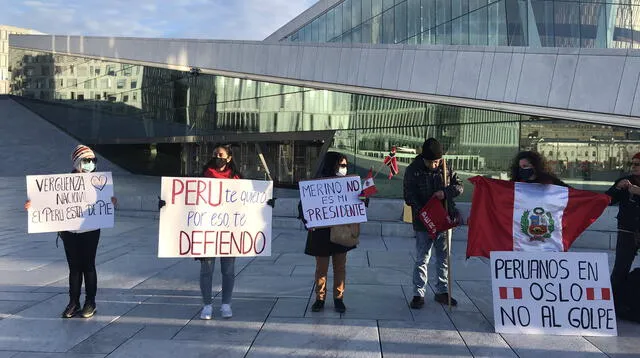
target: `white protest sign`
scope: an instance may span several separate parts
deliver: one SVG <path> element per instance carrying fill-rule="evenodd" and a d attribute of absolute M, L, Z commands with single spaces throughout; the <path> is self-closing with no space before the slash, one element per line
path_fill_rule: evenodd
<path fill-rule="evenodd" d="M 28 212 L 28 233 L 38 233 L 77 230 L 90 230 L 104 228 L 110 228 L 114 226 L 114 206 L 111 201 L 113 194 L 113 181 L 111 172 L 98 172 L 94 173 L 87 173 L 26 176 L 28 199 L 32 202 Z"/>
<path fill-rule="evenodd" d="M 367 221 L 367 214 L 365 205 L 358 197 L 362 190 L 361 180 L 359 176 L 346 176 L 300 181 L 299 188 L 304 219 L 307 221 L 307 228 L 325 227 L 339 225 L 354 223 L 361 223 Z"/>
<path fill-rule="evenodd" d="M 233 179 L 191 178 L 162 177 L 161 198 L 167 203 L 160 211 L 158 257 L 164 258 L 175 257 L 271 256 L 271 247 L 272 207 L 266 203 L 272 198 L 273 182 L 264 181 Z"/>
<path fill-rule="evenodd" d="M 602 336 L 617 336 L 616 318 L 612 293 L 610 285 L 608 262 L 606 253 L 544 252 L 510 252 L 491 252 L 491 268 L 495 331 L 499 333 Z"/>

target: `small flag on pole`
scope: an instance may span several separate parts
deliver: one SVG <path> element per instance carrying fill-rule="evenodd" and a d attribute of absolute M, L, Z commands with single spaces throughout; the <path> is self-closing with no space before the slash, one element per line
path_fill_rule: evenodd
<path fill-rule="evenodd" d="M 394 145 L 391 149 L 390 153 L 384 158 L 384 164 L 388 166 L 390 171 L 388 177 L 388 179 L 392 179 L 391 178 L 399 173 L 399 169 L 398 167 L 396 155 L 396 148 Z"/>
<path fill-rule="evenodd" d="M 370 169 L 367 176 L 364 181 L 363 185 L 363 189 L 360 195 L 362 197 L 367 198 L 372 196 L 376 194 L 377 193 L 377 189 L 374 182 L 372 168 L 370 168 Z"/>

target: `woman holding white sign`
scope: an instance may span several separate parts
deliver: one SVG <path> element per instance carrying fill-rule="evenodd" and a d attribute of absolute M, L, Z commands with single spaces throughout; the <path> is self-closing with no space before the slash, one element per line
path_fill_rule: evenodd
<path fill-rule="evenodd" d="M 332 233 L 332 227 L 313 229 L 308 232 L 305 250 L 305 254 L 316 257 L 315 285 L 316 295 L 316 300 L 312 306 L 312 312 L 318 312 L 324 309 L 326 293 L 326 285 L 329 262 L 331 259 L 333 266 L 334 279 L 333 288 L 334 307 L 337 312 L 344 313 L 346 310 L 343 300 L 343 296 L 345 288 L 347 252 L 355 248 L 356 246 L 346 246 L 333 242 L 331 237 Z M 342 154 L 335 152 L 328 152 L 325 156 L 320 171 L 315 178 L 321 178 L 341 176 L 346 176 L 348 165 L 347 158 Z M 299 204 L 299 217 L 306 224 L 302 211 L 302 206 Z M 345 228 L 352 227 L 349 225 L 341 225 L 340 227 Z"/>
<path fill-rule="evenodd" d="M 213 156 L 206 165 L 203 171 L 203 176 L 210 178 L 223 179 L 241 179 L 241 176 L 233 159 L 233 154 L 230 146 L 219 145 L 214 149 Z M 201 266 L 200 273 L 200 286 L 204 306 L 201 312 L 200 319 L 209 320 L 213 318 L 212 297 L 212 282 L 215 263 L 215 257 L 209 257 L 207 258 L 199 258 Z M 232 318 L 231 301 L 235 278 L 235 257 L 220 257 L 220 266 L 222 277 L 222 295 L 221 314 L 223 318 Z"/>
<path fill-rule="evenodd" d="M 96 253 L 100 235 L 100 229 L 87 231 L 80 230 L 76 231 L 63 231 L 58 233 L 63 242 L 69 269 L 69 290 L 70 300 L 62 314 L 62 318 L 70 318 L 79 314 L 85 318 L 92 317 L 96 312 L 97 275 L 95 264 Z M 97 165 L 97 159 L 93 151 L 85 145 L 78 145 L 72 153 L 73 168 L 72 173 L 88 173 L 95 172 Z M 81 310 L 80 302 L 81 290 L 84 278 L 86 299 L 84 305 Z M 31 201 L 27 201 L 24 209 L 30 209 Z M 117 201 L 113 196 L 110 201 L 115 205 Z"/>

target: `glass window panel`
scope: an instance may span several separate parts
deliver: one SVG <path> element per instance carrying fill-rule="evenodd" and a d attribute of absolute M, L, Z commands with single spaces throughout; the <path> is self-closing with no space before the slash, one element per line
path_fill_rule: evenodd
<path fill-rule="evenodd" d="M 363 22 L 371 19 L 372 15 L 372 0 L 362 0 L 362 20 Z"/>
<path fill-rule="evenodd" d="M 457 45 L 469 45 L 469 16 L 468 15 L 460 17 L 454 19 L 451 24 L 452 28 L 452 44 Z"/>
<path fill-rule="evenodd" d="M 363 23 L 361 31 L 361 42 L 364 43 L 372 43 L 372 20 L 369 20 L 364 23 Z"/>
<path fill-rule="evenodd" d="M 468 13 L 469 11 L 469 0 L 449 0 L 451 1 L 452 13 L 452 19 L 454 19 Z"/>
<path fill-rule="evenodd" d="M 343 16 L 343 5 L 341 4 L 335 8 L 335 21 L 334 23 L 335 27 L 334 31 L 336 36 L 340 36 L 344 31 L 342 26 L 343 22 L 342 18 Z"/>
<path fill-rule="evenodd" d="M 407 37 L 413 37 L 417 34 L 421 32 L 420 30 L 421 18 L 420 20 L 421 13 L 420 4 L 420 0 L 407 0 Z"/>
<path fill-rule="evenodd" d="M 533 11 L 540 40 L 542 47 L 555 47 L 555 38 L 553 8 L 553 1 L 548 1 L 532 0 L 531 4 Z"/>
<path fill-rule="evenodd" d="M 327 14 L 326 22 L 327 24 L 327 40 L 331 40 L 333 38 L 337 35 L 335 32 L 335 9 L 331 9 Z"/>
<path fill-rule="evenodd" d="M 362 22 L 362 0 L 352 0 L 352 26 L 355 27 L 361 24 Z"/>
<path fill-rule="evenodd" d="M 383 20 L 383 29 L 382 27 L 383 32 L 382 43 L 394 43 L 394 13 L 391 9 L 390 11 L 386 11 L 382 14 Z"/>
<path fill-rule="evenodd" d="M 405 1 L 395 6 L 395 17 L 394 22 L 395 20 L 394 43 L 400 43 L 407 39 L 407 2 Z"/>
<path fill-rule="evenodd" d="M 439 25 L 435 30 L 435 43 L 437 44 L 450 45 L 452 42 L 452 26 L 451 28 L 452 23 L 450 22 L 446 22 L 446 23 Z"/>
<path fill-rule="evenodd" d="M 528 36 L 527 38 L 528 30 L 527 21 L 528 3 L 524 2 L 507 1 L 505 2 L 507 25 L 507 30 L 509 45 L 512 46 L 527 46 L 528 42 Z"/>
<path fill-rule="evenodd" d="M 555 43 L 556 47 L 580 47 L 580 12 L 579 3 L 575 2 L 569 2 L 557 1 L 554 3 L 555 35 Z"/>
<path fill-rule="evenodd" d="M 633 36 L 628 35 L 628 30 L 632 28 L 631 24 L 632 16 L 631 9 L 632 11 L 631 5 L 621 5 L 611 5 L 610 8 L 616 12 L 615 20 L 612 24 L 611 21 L 608 30 L 608 38 L 612 38 L 612 42 L 609 47 L 614 48 L 628 48 L 631 42 Z"/>
<path fill-rule="evenodd" d="M 372 2 L 371 9 L 372 7 L 372 17 L 375 16 L 376 16 L 382 13 L 382 0 L 371 0 Z"/>
<path fill-rule="evenodd" d="M 319 40 L 319 19 L 317 19 L 313 21 L 311 25 L 311 41 L 314 42 L 318 42 Z"/>
<path fill-rule="evenodd" d="M 591 48 L 595 47 L 599 47 L 603 48 L 606 47 L 606 18 L 604 15 L 604 4 L 590 3 L 584 3 L 580 5 L 581 14 L 580 15 L 581 21 L 580 25 L 581 47 Z M 601 36 L 597 35 L 601 32 Z"/>
<path fill-rule="evenodd" d="M 635 48 L 640 48 L 640 6 L 634 6 L 632 16 L 633 14 L 632 28 L 631 26 L 632 34 L 632 41 L 633 39 L 632 47 Z M 600 16 L 604 19 L 606 19 L 606 17 L 604 16 Z M 600 11 L 604 12 L 604 9 Z"/>
<path fill-rule="evenodd" d="M 383 0 L 383 11 L 388 9 L 394 6 L 394 0 Z"/>
<path fill-rule="evenodd" d="M 505 6 L 504 2 L 499 2 L 489 5 L 488 9 L 489 39 L 489 46 L 508 46 L 507 33 L 506 29 L 507 27 L 506 21 Z"/>
<path fill-rule="evenodd" d="M 376 44 L 378 44 L 382 42 L 383 33 L 382 28 L 383 30 L 382 23 L 382 15 L 378 15 L 372 19 L 371 38 L 371 43 Z"/>
<path fill-rule="evenodd" d="M 352 21 L 352 11 L 351 0 L 345 0 L 343 4 L 343 31 L 346 32 L 352 29 L 353 26 Z"/>
<path fill-rule="evenodd" d="M 347 43 L 351 43 L 352 41 L 352 32 L 350 31 L 348 32 L 343 34 L 342 37 L 342 41 L 340 42 Z"/>
<path fill-rule="evenodd" d="M 327 24 L 327 19 L 325 15 L 324 15 L 319 18 L 318 29 L 318 38 L 319 42 L 326 42 L 327 40 L 327 33 L 326 29 L 327 27 L 326 22 Z"/>
<path fill-rule="evenodd" d="M 488 14 L 487 7 L 482 7 L 475 10 L 469 14 L 469 45 L 488 45 Z"/>
<path fill-rule="evenodd" d="M 362 36 L 361 32 L 362 30 L 362 26 L 359 26 L 353 30 L 352 33 L 352 37 L 351 39 L 353 43 L 362 43 Z"/>
<path fill-rule="evenodd" d="M 495 0 L 469 0 L 469 11 L 472 11 L 486 6 L 488 2 L 492 2 Z"/>
<path fill-rule="evenodd" d="M 421 27 L 420 31 L 422 34 L 421 39 L 423 44 L 435 44 L 436 11 L 435 7 L 436 3 L 436 0 L 421 0 Z"/>
<path fill-rule="evenodd" d="M 450 21 L 452 17 L 451 14 L 451 0 L 436 0 L 435 11 L 436 9 L 436 24 L 441 25 L 445 23 Z"/>

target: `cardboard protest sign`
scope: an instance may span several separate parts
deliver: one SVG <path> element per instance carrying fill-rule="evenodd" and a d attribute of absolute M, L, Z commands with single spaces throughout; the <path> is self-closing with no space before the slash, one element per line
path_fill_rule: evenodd
<path fill-rule="evenodd" d="M 111 201 L 113 194 L 113 180 L 110 172 L 98 172 L 94 173 L 87 173 L 26 176 L 27 194 L 32 206 L 28 209 L 28 233 L 38 233 L 77 230 L 90 230 L 102 228 L 110 228 L 114 226 L 114 206 Z"/>
<path fill-rule="evenodd" d="M 272 196 L 273 184 L 269 181 L 242 180 L 236 179 L 188 178 L 162 177 L 161 198 L 167 203 L 160 211 L 158 257 L 162 258 L 175 257 L 210 257 L 271 256 L 272 207 L 266 203 Z"/>
<path fill-rule="evenodd" d="M 495 329 L 497 333 L 573 335 L 598 336 L 617 336 L 617 327 L 613 298 L 610 283 L 607 253 L 541 252 L 499 252 L 495 251 L 491 253 L 491 266 Z"/>
<path fill-rule="evenodd" d="M 354 223 L 361 223 L 367 221 L 367 214 L 365 205 L 358 197 L 362 189 L 360 176 L 346 176 L 300 181 L 299 188 L 304 218 L 307 222 L 307 228 L 313 228 L 333 226 Z"/>

